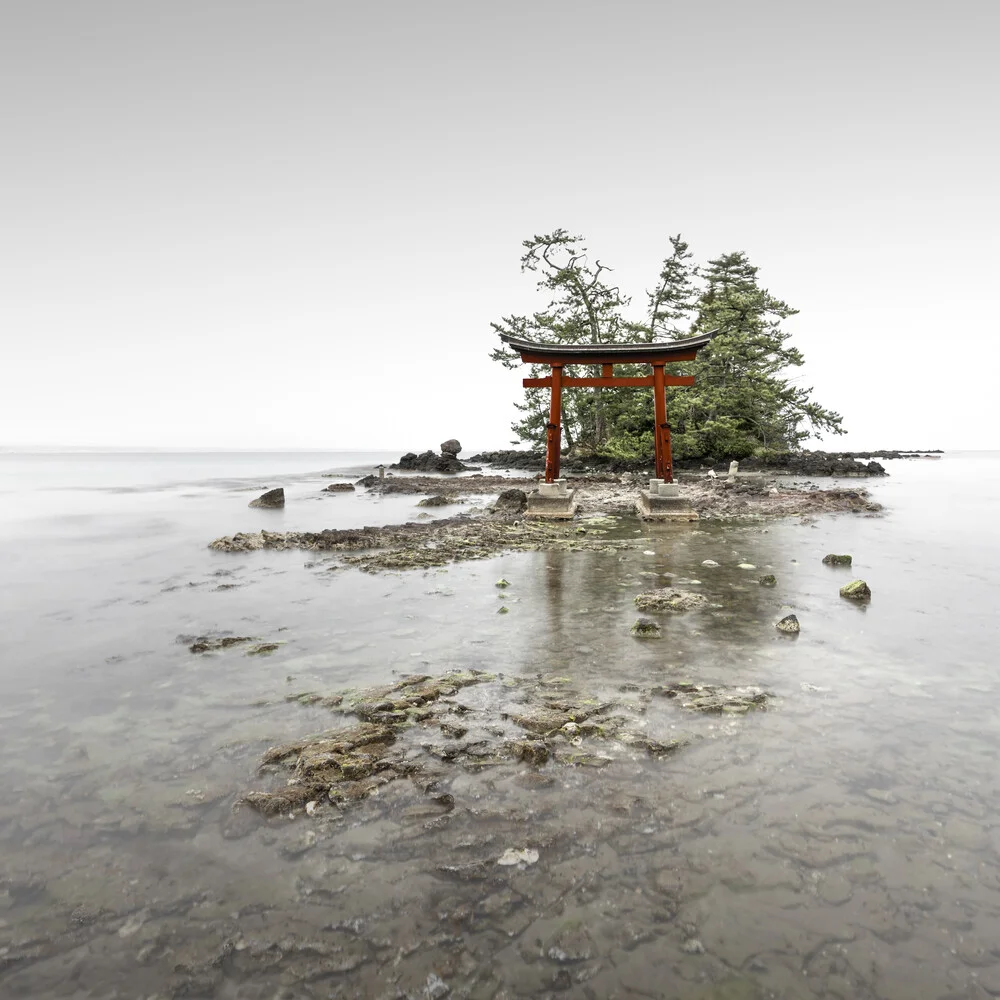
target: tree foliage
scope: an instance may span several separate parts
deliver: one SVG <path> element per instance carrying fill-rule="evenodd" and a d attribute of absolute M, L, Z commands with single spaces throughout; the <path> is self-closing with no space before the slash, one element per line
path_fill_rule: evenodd
<path fill-rule="evenodd" d="M 626 318 L 632 300 L 610 281 L 612 270 L 596 258 L 592 265 L 582 238 L 560 229 L 524 241 L 521 269 L 537 275 L 537 287 L 548 298 L 545 308 L 528 316 L 511 315 L 491 324 L 496 332 L 548 344 L 658 342 L 715 330 L 719 333 L 694 361 L 676 367 L 679 373 L 695 375 L 695 386 L 667 389 L 667 404 L 675 457 L 741 457 L 793 450 L 811 436 L 825 432 L 842 434 L 841 417 L 811 400 L 812 389 L 798 386 L 789 373 L 803 364 L 802 354 L 788 343 L 790 336 L 780 323 L 798 312 L 758 284 L 758 270 L 742 251 L 728 252 L 697 268 L 681 235 L 670 238 L 670 252 L 664 259 L 640 321 Z M 570 388 L 563 391 L 563 427 L 566 445 L 574 452 L 640 459 L 653 452 L 653 408 L 648 389 Z M 545 441 L 549 390 L 526 389 L 523 401 L 515 404 L 523 416 L 511 426 L 519 440 L 539 444 Z M 509 368 L 520 367 L 519 356 L 502 346 L 490 355 Z M 617 365 L 616 375 L 648 375 L 648 366 Z M 566 374 L 600 374 L 599 366 L 568 366 Z M 532 377 L 548 374 L 548 366 L 531 366 Z"/>

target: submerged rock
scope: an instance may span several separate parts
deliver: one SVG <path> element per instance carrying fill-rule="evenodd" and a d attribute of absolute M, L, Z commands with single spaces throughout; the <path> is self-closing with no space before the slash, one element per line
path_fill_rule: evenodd
<path fill-rule="evenodd" d="M 852 581 L 840 588 L 840 596 L 849 599 L 859 601 L 869 600 L 872 595 L 870 588 L 865 581 L 860 579 Z"/>
<path fill-rule="evenodd" d="M 670 685 L 652 688 L 652 694 L 677 700 L 686 709 L 711 714 L 725 713 L 732 714 L 743 714 L 753 709 L 765 708 L 769 695 L 760 688 L 752 686 L 730 688 L 714 685 L 701 685 L 691 682 L 680 682 Z"/>
<path fill-rule="evenodd" d="M 831 553 L 824 556 L 822 562 L 827 565 L 838 566 L 852 566 L 852 556 L 848 554 L 835 554 Z"/>
<path fill-rule="evenodd" d="M 325 487 L 323 491 L 332 493 L 339 492 L 355 492 L 355 486 L 350 483 L 334 483 Z"/>
<path fill-rule="evenodd" d="M 647 618 L 638 618 L 631 628 L 631 633 L 637 637 L 658 638 L 661 634 L 660 626 L 652 620 Z"/>
<path fill-rule="evenodd" d="M 758 582 L 761 586 L 772 587 L 776 586 L 777 582 L 776 577 L 770 574 L 759 577 Z"/>
<path fill-rule="evenodd" d="M 635 606 L 642 611 L 660 611 L 665 610 L 684 611 L 708 605 L 708 600 L 704 595 L 667 588 L 663 588 L 637 595 L 634 599 Z"/>
<path fill-rule="evenodd" d="M 279 487 L 268 491 L 249 503 L 248 507 L 255 508 L 283 508 L 285 505 L 285 497 L 283 488 Z"/>
<path fill-rule="evenodd" d="M 642 713 L 653 695 L 676 697 L 684 708 L 704 712 L 742 712 L 762 705 L 766 696 L 757 689 L 686 684 L 646 691 L 629 684 L 630 695 L 624 702 L 605 702 L 574 688 L 567 678 L 498 678 L 480 671 L 460 671 L 436 677 L 418 675 L 363 691 L 349 691 L 323 698 L 311 692 L 287 697 L 292 702 L 356 717 L 354 724 L 271 747 L 261 757 L 262 773 L 275 775 L 270 790 L 249 791 L 237 802 L 268 816 L 322 813 L 327 803 L 342 809 L 375 795 L 388 783 L 406 777 L 431 800 L 412 814 L 423 816 L 433 802 L 432 818 L 454 807 L 458 785 L 442 794 L 447 767 L 498 775 L 506 765 L 509 776 L 535 774 L 538 767 L 606 767 L 623 754 L 633 759 L 637 752 L 660 759 L 679 751 L 689 740 L 682 736 L 659 741 L 648 734 Z M 460 702 L 456 697 L 465 687 L 491 686 Z"/>
<path fill-rule="evenodd" d="M 191 653 L 201 653 L 227 649 L 237 645 L 256 641 L 253 637 L 245 636 L 199 636 L 192 641 L 188 647 Z"/>
<path fill-rule="evenodd" d="M 800 623 L 795 614 L 789 614 L 777 622 L 775 626 L 779 631 L 788 634 L 796 634 L 800 632 Z"/>
<path fill-rule="evenodd" d="M 443 495 L 435 495 L 423 499 L 418 502 L 417 506 L 424 507 L 432 507 L 448 505 L 456 501 L 453 499 Z"/>

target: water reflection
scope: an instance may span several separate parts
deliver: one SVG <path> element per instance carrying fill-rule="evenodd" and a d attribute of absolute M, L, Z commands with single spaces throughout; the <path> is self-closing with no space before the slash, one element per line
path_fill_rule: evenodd
<path fill-rule="evenodd" d="M 1 709 L 6 755 L 0 795 L 0 994 L 7 996 L 352 996 L 585 997 L 976 997 L 1000 992 L 996 938 L 1000 869 L 992 811 L 998 789 L 992 617 L 968 598 L 947 554 L 923 554 L 940 606 L 915 579 L 905 536 L 888 539 L 884 523 L 844 517 L 817 524 L 711 526 L 682 531 L 625 520 L 610 530 L 641 536 L 634 552 L 528 553 L 421 574 L 375 577 L 308 567 L 302 553 L 263 553 L 226 562 L 241 590 L 210 590 L 219 561 L 193 562 L 179 590 L 150 575 L 146 606 L 117 605 L 74 624 L 78 656 L 38 667 L 46 684 L 5 681 L 9 696 Z M 229 810 L 235 795 L 251 785 L 262 747 L 331 725 L 329 712 L 284 697 L 470 665 L 519 676 L 559 675 L 589 693 L 630 703 L 650 738 L 691 737 L 684 752 L 662 761 L 617 745 L 607 768 L 507 766 L 470 772 L 442 767 L 438 791 L 455 797 L 452 812 L 430 808 L 424 790 L 401 780 L 346 813 L 265 823 Z M 764 686 L 777 696 L 771 711 L 744 717 L 696 716 L 661 698 L 640 706 L 636 692 L 679 679 Z M 669 583 L 707 596 L 707 610 L 662 616 L 663 638 L 643 643 L 630 636 L 636 592 Z M 284 643 L 272 657 L 192 656 L 175 637 L 212 628 L 233 630 Z M 876 594 L 867 611 L 838 597 L 844 575 L 819 563 L 831 551 L 852 551 Z M 494 864 L 507 847 L 536 848 L 538 863 L 508 868 Z M 777 634 L 772 623 L 790 609 L 804 622 L 797 642 Z M 756 583 L 765 571 L 778 577 L 775 589 Z M 501 600 L 494 582 L 511 581 Z"/>

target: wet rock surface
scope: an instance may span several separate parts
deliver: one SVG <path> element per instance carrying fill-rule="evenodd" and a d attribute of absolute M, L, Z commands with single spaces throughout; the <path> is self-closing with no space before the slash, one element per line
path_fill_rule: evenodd
<path fill-rule="evenodd" d="M 334 483 L 327 485 L 322 492 L 335 493 L 355 492 L 355 487 L 352 483 L 342 482 L 340 483 Z"/>
<path fill-rule="evenodd" d="M 285 498 L 284 489 L 279 487 L 268 491 L 263 494 L 249 503 L 248 506 L 252 508 L 283 508 L 285 505 Z"/>

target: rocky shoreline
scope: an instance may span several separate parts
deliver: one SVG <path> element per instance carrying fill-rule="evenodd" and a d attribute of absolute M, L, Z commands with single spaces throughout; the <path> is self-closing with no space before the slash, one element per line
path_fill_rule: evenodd
<path fill-rule="evenodd" d="M 506 551 L 610 551 L 637 546 L 634 534 L 617 531 L 624 519 L 633 517 L 642 481 L 632 477 L 583 476 L 573 479 L 579 498 L 578 519 L 564 524 L 523 519 L 525 493 L 510 486 L 518 481 L 500 477 L 470 477 L 446 480 L 427 477 L 392 477 L 369 484 L 371 492 L 422 494 L 433 492 L 445 499 L 479 495 L 500 496 L 492 506 L 464 512 L 455 517 L 357 529 L 328 529 L 317 532 L 243 532 L 213 540 L 208 547 L 221 552 L 300 549 L 337 556 L 328 568 L 354 567 L 370 573 L 438 567 L 452 562 L 484 559 Z M 756 477 L 731 483 L 704 478 L 683 486 L 683 495 L 703 520 L 724 519 L 758 520 L 786 516 L 808 516 L 833 512 L 850 512 L 874 515 L 883 509 L 862 489 L 822 489 L 808 485 L 776 486 Z"/>

